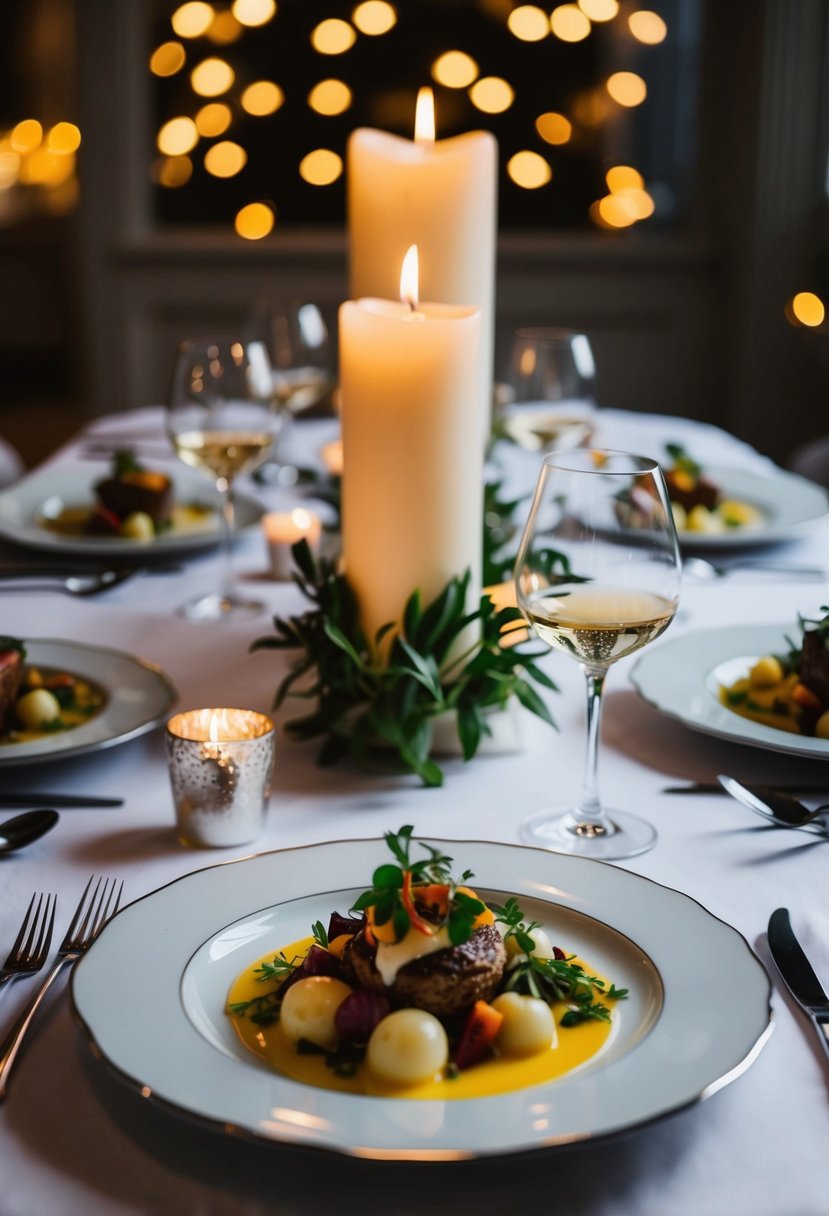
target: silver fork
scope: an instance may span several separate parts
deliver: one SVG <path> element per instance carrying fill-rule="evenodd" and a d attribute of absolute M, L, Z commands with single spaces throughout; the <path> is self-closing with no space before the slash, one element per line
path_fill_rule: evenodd
<path fill-rule="evenodd" d="M 16 939 L 0 972 L 0 987 L 23 975 L 33 974 L 42 968 L 49 951 L 54 923 L 56 900 L 55 896 L 34 893 L 31 899 Z"/>
<path fill-rule="evenodd" d="M 0 1048 L 0 1101 L 5 1099 L 10 1075 L 28 1028 L 44 996 L 64 966 L 75 962 L 86 951 L 105 924 L 118 909 L 123 891 L 123 881 L 118 887 L 116 879 L 95 879 L 94 874 L 87 884 L 68 930 L 58 950 L 57 955 L 46 977 L 28 1006 L 24 1010 Z"/>
<path fill-rule="evenodd" d="M 11 575 L 0 573 L 0 578 L 11 580 L 0 584 L 0 593 L 54 592 L 83 597 L 96 595 L 118 586 L 138 573 L 135 567 L 59 576 L 48 582 L 29 581 L 26 574 Z"/>

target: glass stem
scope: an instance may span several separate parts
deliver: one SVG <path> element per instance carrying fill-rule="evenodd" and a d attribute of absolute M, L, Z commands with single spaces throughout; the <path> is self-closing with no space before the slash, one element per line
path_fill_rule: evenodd
<path fill-rule="evenodd" d="M 228 599 L 231 595 L 233 583 L 232 545 L 235 528 L 235 507 L 230 480 L 221 476 L 217 481 L 217 487 L 222 497 L 221 507 L 222 523 L 222 551 L 223 565 L 220 586 L 220 594 L 223 599 Z"/>
<path fill-rule="evenodd" d="M 604 835 L 611 830 L 602 810 L 598 790 L 598 752 L 600 735 L 603 687 L 606 676 L 605 670 L 585 669 L 587 697 L 587 740 L 582 791 L 576 815 L 580 822 L 577 830 L 580 835 Z"/>

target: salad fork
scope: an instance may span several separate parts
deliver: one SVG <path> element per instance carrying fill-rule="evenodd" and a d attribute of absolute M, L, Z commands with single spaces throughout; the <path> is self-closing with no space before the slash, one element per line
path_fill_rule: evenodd
<path fill-rule="evenodd" d="M 7 958 L 0 971 L 0 987 L 24 975 L 35 973 L 41 969 L 47 957 L 51 941 L 56 905 L 56 897 L 50 894 L 45 896 L 34 893 L 31 899 L 16 939 Z"/>
<path fill-rule="evenodd" d="M 119 887 L 116 879 L 96 879 L 93 874 L 86 887 L 50 970 L 33 998 L 0 1046 L 0 1101 L 5 1100 L 10 1075 L 26 1033 L 43 998 L 66 963 L 73 964 L 87 950 L 103 927 L 119 908 L 123 889 L 123 880 Z"/>

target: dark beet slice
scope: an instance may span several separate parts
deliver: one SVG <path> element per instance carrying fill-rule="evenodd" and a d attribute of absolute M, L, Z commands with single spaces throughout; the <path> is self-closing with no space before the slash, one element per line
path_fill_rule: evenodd
<path fill-rule="evenodd" d="M 360 931 L 363 926 L 363 917 L 357 918 L 345 916 L 335 911 L 331 915 L 328 927 L 328 939 L 329 943 L 338 937 L 344 935 L 355 935 Z"/>
<path fill-rule="evenodd" d="M 352 1043 L 366 1043 L 375 1027 L 390 1011 L 390 1004 L 387 998 L 381 994 L 358 988 L 348 996 L 339 1006 L 335 1015 L 335 1026 L 341 1041 Z"/>

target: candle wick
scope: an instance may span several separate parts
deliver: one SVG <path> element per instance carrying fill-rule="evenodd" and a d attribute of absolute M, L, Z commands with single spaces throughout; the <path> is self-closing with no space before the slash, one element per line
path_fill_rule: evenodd
<path fill-rule="evenodd" d="M 407 301 L 408 305 L 409 303 L 410 310 L 413 314 L 417 310 L 417 306 L 414 300 L 410 296 Z"/>

